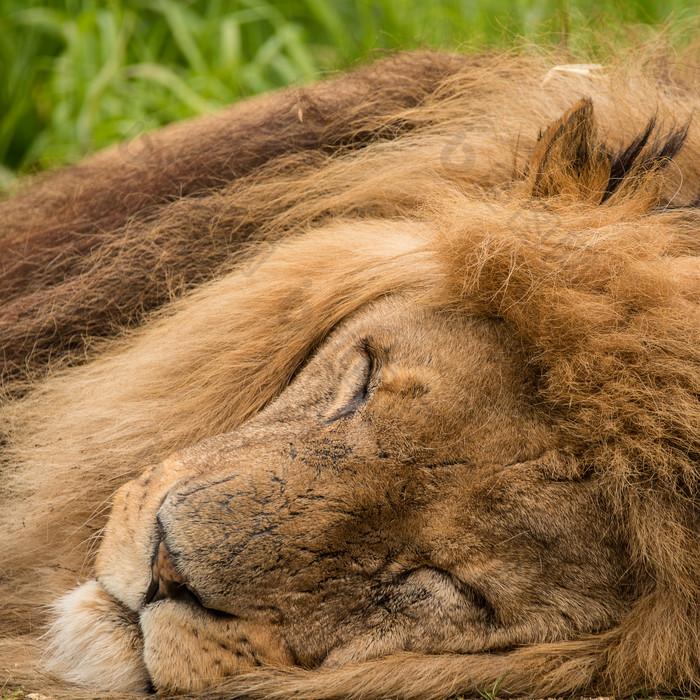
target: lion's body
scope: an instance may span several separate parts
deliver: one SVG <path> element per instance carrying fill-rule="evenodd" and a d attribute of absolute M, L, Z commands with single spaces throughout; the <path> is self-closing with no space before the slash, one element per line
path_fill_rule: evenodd
<path fill-rule="evenodd" d="M 156 689 L 286 697 L 442 697 L 502 686 L 517 694 L 690 689 L 700 685 L 699 625 L 700 289 L 700 129 L 680 129 L 700 102 L 693 80 L 669 69 L 557 68 L 547 59 L 406 55 L 315 87 L 258 100 L 188 126 L 175 126 L 143 142 L 110 150 L 1 202 L 0 336 L 4 354 L 2 420 L 0 666 L 12 682 L 76 696 L 63 682 L 126 693 Z M 56 603 L 49 642 L 36 642 L 47 622 L 47 603 Z M 653 115 L 663 127 L 638 139 Z"/>

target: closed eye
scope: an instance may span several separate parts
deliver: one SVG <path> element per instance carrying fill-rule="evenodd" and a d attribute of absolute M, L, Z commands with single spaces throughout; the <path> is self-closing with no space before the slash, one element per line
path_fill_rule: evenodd
<path fill-rule="evenodd" d="M 362 339 L 355 348 L 352 361 L 341 381 L 336 398 L 331 408 L 331 414 L 326 422 L 330 423 L 352 415 L 358 410 L 365 405 L 378 386 L 378 376 L 382 363 L 380 355 L 370 339 Z"/>

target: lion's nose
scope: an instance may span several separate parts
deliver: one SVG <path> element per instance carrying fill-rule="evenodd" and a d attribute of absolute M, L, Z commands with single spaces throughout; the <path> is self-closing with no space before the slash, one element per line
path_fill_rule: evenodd
<path fill-rule="evenodd" d="M 191 589 L 185 576 L 179 571 L 171 554 L 166 545 L 163 531 L 159 523 L 159 532 L 160 540 L 152 561 L 152 577 L 144 601 L 145 605 L 165 599 L 192 600 L 199 602 L 197 596 Z"/>

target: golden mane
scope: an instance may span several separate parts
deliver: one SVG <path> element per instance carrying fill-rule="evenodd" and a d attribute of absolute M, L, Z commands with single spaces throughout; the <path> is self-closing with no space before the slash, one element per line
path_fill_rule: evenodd
<path fill-rule="evenodd" d="M 634 574 L 644 592 L 620 626 L 589 639 L 528 647 L 501 656 L 511 692 L 543 694 L 587 688 L 590 682 L 630 694 L 642 683 L 660 690 L 700 687 L 700 605 L 697 495 L 700 461 L 700 212 L 694 204 L 700 188 L 700 130 L 689 119 L 700 99 L 683 77 L 653 63 L 576 72 L 553 69 L 551 58 L 404 55 L 308 90 L 288 92 L 152 138 L 150 145 L 111 150 L 78 167 L 49 177 L 0 205 L 5 225 L 0 250 L 6 257 L 0 292 L 7 301 L 0 315 L 6 401 L 2 409 L 2 504 L 0 658 L 17 684 L 37 678 L 24 659 L 44 621 L 40 606 L 89 571 L 93 547 L 115 490 L 147 465 L 201 438 L 234 429 L 278 394 L 339 320 L 376 298 L 403 289 L 423 290 L 438 301 L 504 320 L 538 368 L 538 405 L 557 428 L 564 460 L 552 464 L 553 477 L 601 480 L 623 517 L 637 560 Z M 585 96 L 597 120 L 596 152 L 610 164 L 602 198 L 579 198 L 560 183 L 573 179 L 567 154 L 550 153 L 544 184 L 533 185 L 532 157 L 539 135 Z M 414 655 L 376 661 L 369 676 L 365 667 L 315 673 L 270 671 L 250 678 L 249 693 L 281 698 L 298 691 L 312 697 L 373 696 L 372 683 L 385 695 L 409 693 Z M 468 672 L 479 678 L 479 658 L 444 655 L 422 664 L 421 697 L 445 697 Z"/>

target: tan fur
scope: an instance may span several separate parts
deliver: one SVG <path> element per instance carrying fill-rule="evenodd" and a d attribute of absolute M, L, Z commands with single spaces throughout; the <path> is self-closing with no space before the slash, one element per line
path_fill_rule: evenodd
<path fill-rule="evenodd" d="M 700 685 L 697 492 L 700 454 L 700 239 L 695 198 L 700 190 L 700 135 L 693 121 L 679 152 L 685 122 L 700 100 L 681 73 L 651 63 L 579 74 L 554 70 L 551 59 L 513 57 L 469 58 L 408 55 L 303 94 L 271 97 L 238 113 L 255 138 L 243 173 L 212 174 L 206 153 L 237 159 L 238 141 L 226 152 L 227 115 L 196 125 L 201 148 L 181 126 L 155 138 L 148 160 L 188 157 L 161 180 L 124 162 L 118 148 L 2 203 L 8 214 L 3 240 L 18 262 L 4 268 L 7 396 L 1 414 L 3 434 L 0 666 L 14 683 L 75 698 L 80 692 L 65 681 L 128 695 L 149 685 L 168 692 L 204 692 L 214 697 L 437 698 L 489 689 L 498 681 L 512 694 L 550 694 L 693 690 Z M 156 516 L 179 569 L 203 605 L 181 599 L 144 604 L 157 535 Z M 384 75 L 376 92 L 337 103 L 339 117 L 327 117 L 333 92 L 354 96 L 365 77 Z M 40 237 L 59 199 L 78 223 Z M 82 197 L 84 193 L 126 193 L 98 218 Z M 656 114 L 656 127 L 623 169 L 624 151 Z M 141 191 L 159 201 L 122 212 L 122 202 Z M 35 642 L 47 621 L 42 606 L 55 603 L 49 642 Z M 164 258 L 149 280 L 146 269 L 160 249 Z"/>

